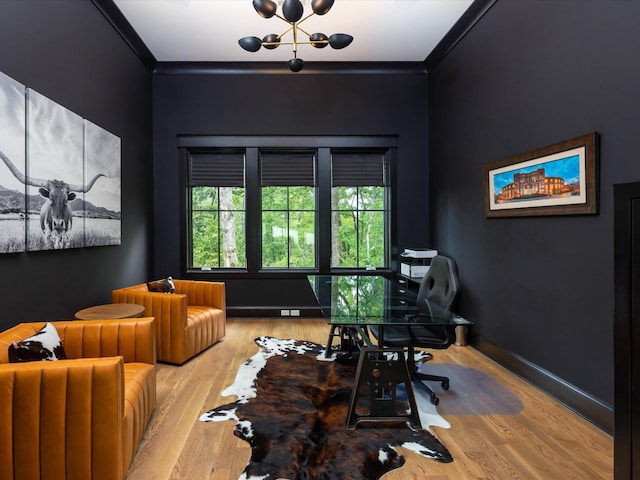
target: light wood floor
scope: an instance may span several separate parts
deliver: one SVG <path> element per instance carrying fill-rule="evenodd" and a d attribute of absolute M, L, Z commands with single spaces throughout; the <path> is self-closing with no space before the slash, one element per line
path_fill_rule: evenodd
<path fill-rule="evenodd" d="M 444 416 L 451 425 L 450 429 L 433 427 L 433 432 L 450 451 L 454 459 L 453 463 L 443 464 L 423 458 L 400 448 L 407 461 L 403 467 L 386 475 L 383 480 L 414 479 L 445 480 L 483 479 L 500 480 L 510 479 L 581 480 L 613 478 L 613 438 L 608 435 L 472 348 L 454 346 L 447 350 L 434 352 L 433 362 L 460 364 L 484 372 L 516 395 L 524 406 L 519 413 L 506 415 L 470 415 Z M 159 364 L 157 372 L 157 407 L 129 471 L 128 480 L 237 480 L 250 456 L 249 445 L 233 436 L 233 422 L 205 423 L 198 420 L 199 416 L 210 409 L 234 399 L 220 397 L 220 392 L 233 381 L 238 366 L 257 351 L 254 338 L 264 335 L 286 338 L 296 338 L 325 343 L 328 329 L 323 320 L 242 319 L 228 319 L 226 339 L 180 367 Z"/>

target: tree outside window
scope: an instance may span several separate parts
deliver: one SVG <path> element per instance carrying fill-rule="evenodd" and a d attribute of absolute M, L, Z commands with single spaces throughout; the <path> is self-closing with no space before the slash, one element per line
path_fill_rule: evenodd
<path fill-rule="evenodd" d="M 187 270 L 236 270 L 254 274 L 266 271 L 297 270 L 325 273 L 342 270 L 389 269 L 391 209 L 388 170 L 395 151 L 387 147 L 303 147 L 287 148 L 279 145 L 265 148 L 253 147 L 199 146 L 186 149 L 186 218 Z"/>
<path fill-rule="evenodd" d="M 262 268 L 316 268 L 316 230 L 315 151 L 285 151 L 261 151 L 261 184 L 262 242 L 261 246 L 262 256 Z"/>
<path fill-rule="evenodd" d="M 262 268 L 313 268 L 316 262 L 315 257 L 315 188 L 306 186 L 298 187 L 262 187 Z"/>
<path fill-rule="evenodd" d="M 244 155 L 236 153 L 204 153 L 202 154 L 192 154 L 190 160 L 190 223 L 191 227 L 190 244 L 190 268 L 246 268 L 246 242 L 245 227 L 246 221 L 244 177 Z"/>
<path fill-rule="evenodd" d="M 335 152 L 332 159 L 331 223 L 331 268 L 365 268 L 370 267 L 381 268 L 387 266 L 387 237 L 388 211 L 384 153 L 370 152 Z"/>

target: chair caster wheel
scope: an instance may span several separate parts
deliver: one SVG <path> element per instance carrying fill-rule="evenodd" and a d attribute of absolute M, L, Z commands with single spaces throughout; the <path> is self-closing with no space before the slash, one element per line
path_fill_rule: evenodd
<path fill-rule="evenodd" d="M 449 388 L 449 382 L 447 381 L 443 381 L 442 380 L 441 385 L 444 390 L 448 390 Z"/>
<path fill-rule="evenodd" d="M 434 393 L 431 397 L 431 403 L 434 405 L 438 405 L 439 403 L 439 399 Z"/>

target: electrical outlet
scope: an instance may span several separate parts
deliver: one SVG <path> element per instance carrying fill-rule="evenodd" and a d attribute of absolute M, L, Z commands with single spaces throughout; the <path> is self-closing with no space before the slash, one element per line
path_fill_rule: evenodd
<path fill-rule="evenodd" d="M 290 310 L 283 309 L 282 311 L 281 309 L 281 316 L 290 316 Z"/>
<path fill-rule="evenodd" d="M 296 309 L 297 310 L 291 310 L 290 313 L 291 316 L 300 316 L 300 310 Z"/>

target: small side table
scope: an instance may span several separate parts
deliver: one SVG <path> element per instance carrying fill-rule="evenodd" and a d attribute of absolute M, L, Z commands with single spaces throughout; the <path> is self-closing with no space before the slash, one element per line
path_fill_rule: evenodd
<path fill-rule="evenodd" d="M 134 318 L 141 317 L 145 311 L 145 307 L 141 305 L 128 303 L 117 303 L 113 304 L 108 304 L 93 306 L 80 310 L 75 313 L 75 318 L 83 320 L 108 319 Z"/>

